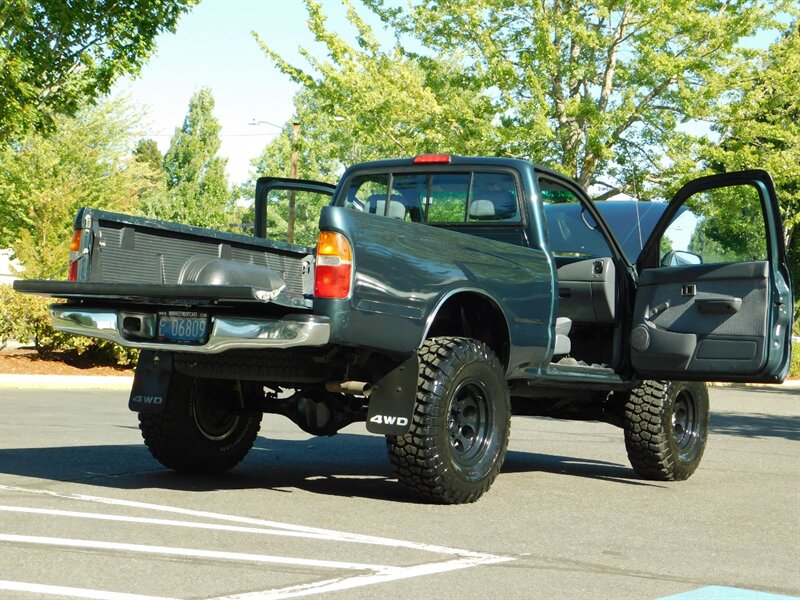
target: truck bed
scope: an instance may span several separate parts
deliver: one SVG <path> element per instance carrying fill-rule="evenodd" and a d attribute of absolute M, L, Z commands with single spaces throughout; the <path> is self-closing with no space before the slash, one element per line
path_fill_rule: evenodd
<path fill-rule="evenodd" d="M 311 308 L 310 296 L 313 290 L 313 249 L 253 237 L 85 208 L 81 210 L 75 220 L 76 230 L 82 232 L 77 281 L 24 281 L 15 285 L 18 291 L 91 302 L 103 300 L 158 304 L 204 305 L 237 302 L 266 302 L 290 308 Z"/>

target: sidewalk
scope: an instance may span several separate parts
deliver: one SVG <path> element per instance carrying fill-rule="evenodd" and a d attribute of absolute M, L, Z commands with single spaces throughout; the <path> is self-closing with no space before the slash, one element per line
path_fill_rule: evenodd
<path fill-rule="evenodd" d="M 96 376 L 74 375 L 36 375 L 14 374 L 0 374 L 0 393 L 5 389 L 30 389 L 53 390 L 94 390 L 98 389 L 120 391 L 128 391 L 132 388 L 133 376 Z"/>

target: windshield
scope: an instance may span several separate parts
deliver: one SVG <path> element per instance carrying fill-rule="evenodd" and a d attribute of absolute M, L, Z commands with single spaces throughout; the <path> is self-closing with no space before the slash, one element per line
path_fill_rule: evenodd
<path fill-rule="evenodd" d="M 656 224 L 668 206 L 667 202 L 609 201 L 607 202 L 596 202 L 595 205 L 611 229 L 623 250 L 629 263 L 635 262 Z"/>
<path fill-rule="evenodd" d="M 577 203 L 566 203 L 545 204 L 545 212 L 548 225 L 551 246 L 556 253 L 564 254 L 564 249 L 569 249 L 572 255 L 588 257 L 608 256 L 610 251 L 605 239 L 581 204 Z M 627 201 L 594 202 L 594 204 L 621 246 L 626 259 L 631 264 L 635 261 L 656 224 L 666 208 L 667 203 Z"/>

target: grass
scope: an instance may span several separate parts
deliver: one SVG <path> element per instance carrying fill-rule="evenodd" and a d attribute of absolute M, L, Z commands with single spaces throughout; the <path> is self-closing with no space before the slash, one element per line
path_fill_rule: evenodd
<path fill-rule="evenodd" d="M 800 343 L 792 342 L 792 354 L 789 375 L 790 378 L 800 378 Z"/>

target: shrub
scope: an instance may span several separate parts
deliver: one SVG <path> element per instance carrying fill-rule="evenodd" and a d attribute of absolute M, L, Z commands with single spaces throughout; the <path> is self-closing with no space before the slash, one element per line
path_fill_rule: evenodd
<path fill-rule="evenodd" d="M 0 285 L 0 347 L 5 346 L 9 340 L 16 340 L 22 343 L 32 343 L 39 355 L 47 357 L 62 353 L 75 354 L 99 364 L 113 364 L 121 366 L 134 365 L 138 357 L 138 351 L 120 346 L 110 341 L 84 337 L 57 331 L 51 326 L 48 307 L 54 302 L 50 299 L 16 293 L 9 285 Z"/>

